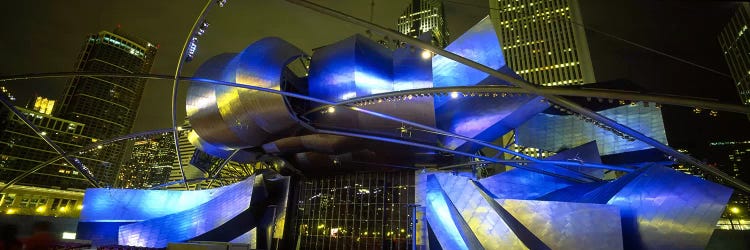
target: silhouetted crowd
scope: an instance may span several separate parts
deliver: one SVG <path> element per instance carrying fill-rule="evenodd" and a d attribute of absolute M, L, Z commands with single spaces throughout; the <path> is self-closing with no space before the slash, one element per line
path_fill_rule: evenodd
<path fill-rule="evenodd" d="M 18 232 L 18 227 L 12 224 L 8 224 L 0 226 L 0 250 L 39 250 L 56 249 L 58 240 L 54 237 L 50 231 L 50 223 L 42 221 L 34 223 L 32 233 L 29 237 L 19 239 L 17 236 Z"/>

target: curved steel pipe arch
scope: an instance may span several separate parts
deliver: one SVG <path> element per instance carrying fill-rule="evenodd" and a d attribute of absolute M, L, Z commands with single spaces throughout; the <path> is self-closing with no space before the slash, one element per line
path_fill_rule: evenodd
<path fill-rule="evenodd" d="M 500 151 L 537 163 L 570 166 L 582 166 L 580 162 L 561 162 L 549 163 L 527 155 L 520 153 L 486 142 L 463 136 L 445 131 L 432 127 L 391 116 L 356 107 L 350 106 L 350 104 L 343 105 L 339 105 L 335 102 L 315 98 L 304 95 L 254 86 L 235 83 L 224 81 L 191 77 L 181 77 L 181 80 L 201 82 L 257 90 L 305 100 L 330 105 L 335 105 L 347 108 L 359 112 L 389 120 L 399 122 L 435 133 L 441 135 L 448 136 L 474 143 Z M 601 164 L 584 163 L 584 167 L 609 169 L 621 171 L 633 171 L 629 169 Z M 155 79 L 171 79 L 170 76 L 143 74 L 145 76 Z M 138 74 L 110 74 L 109 76 L 138 77 Z M 74 73 L 66 73 L 66 76 L 70 76 Z M 85 75 L 86 72 L 79 72 Z"/>
<path fill-rule="evenodd" d="M 426 50 L 488 74 L 493 77 L 510 83 L 521 88 L 546 98 L 546 99 L 567 109 L 597 121 L 652 146 L 657 149 L 669 155 L 698 167 L 702 170 L 721 178 L 727 181 L 736 187 L 746 192 L 750 192 L 750 185 L 706 164 L 688 155 L 682 153 L 629 127 L 620 124 L 613 120 L 601 115 L 553 93 L 545 93 L 531 83 L 514 77 L 458 55 L 411 37 L 381 26 L 323 6 L 303 0 L 286 0 L 289 2 L 334 18 L 380 32 L 390 37 L 396 38 L 411 45 Z"/>
<path fill-rule="evenodd" d="M 618 100 L 639 101 L 687 107 L 697 107 L 719 111 L 729 112 L 750 115 L 750 108 L 742 105 L 722 103 L 693 97 L 677 97 L 664 95 L 650 94 L 644 94 L 637 92 L 617 90 L 577 89 L 571 89 L 556 87 L 540 87 L 540 93 L 579 97 L 588 97 L 602 99 Z M 389 92 L 359 97 L 337 102 L 336 105 L 341 105 L 361 103 L 386 98 L 421 95 L 425 94 L 438 95 L 453 92 L 465 93 L 488 94 L 492 93 L 535 94 L 531 91 L 517 87 L 498 85 L 476 85 L 474 86 L 459 86 L 424 88 Z M 302 114 L 303 116 L 318 111 L 324 110 L 333 105 L 324 105 L 312 109 Z"/>
<path fill-rule="evenodd" d="M 120 141 L 147 135 L 162 133 L 172 132 L 174 130 L 169 128 L 152 130 L 142 132 L 134 133 L 123 136 L 101 141 L 94 143 L 88 145 L 75 151 L 67 152 L 45 162 L 38 165 L 16 177 L 4 185 L 0 190 L 1 192 L 8 188 L 29 175 L 67 156 L 80 153 L 97 148 L 97 147 Z"/>
<path fill-rule="evenodd" d="M 197 39 L 196 33 L 202 20 L 204 20 L 214 1 L 212 0 L 207 0 L 205 5 L 198 16 L 197 16 L 191 29 L 186 38 L 179 57 L 173 77 L 174 81 L 172 91 L 171 110 L 171 117 L 173 132 L 175 150 L 182 177 L 184 181 L 186 178 L 183 165 L 181 159 L 181 155 L 179 143 L 179 131 L 177 131 L 176 106 L 178 96 L 179 78 L 181 74 L 183 63 L 189 55 L 185 55 L 189 48 L 188 47 L 192 39 Z M 188 186 L 185 182 L 185 189 L 188 190 Z"/>
<path fill-rule="evenodd" d="M 636 92 L 617 90 L 575 89 L 565 89 L 557 87 L 539 87 L 539 91 L 549 94 L 557 94 L 565 96 L 585 97 L 649 102 L 686 107 L 698 107 L 706 109 L 743 114 L 750 114 L 750 108 L 742 105 L 724 103 L 693 97 L 678 97 L 654 94 L 643 94 Z M 423 94 L 439 94 L 448 92 L 483 93 L 495 93 L 535 94 L 530 91 L 519 87 L 495 85 L 478 85 L 474 86 L 439 87 L 397 91 L 364 96 L 324 105 L 326 107 L 334 105 L 338 106 L 371 100 L 376 100 L 382 98 Z M 0 82 L 37 79 L 54 78 L 98 76 L 130 78 L 138 78 L 154 80 L 174 80 L 173 76 L 156 74 L 126 74 L 106 72 L 53 72 L 4 76 L 0 76 Z M 179 81 L 197 81 L 198 77 L 192 77 L 180 76 Z M 321 106 L 304 113 L 306 114 L 321 110 Z"/>

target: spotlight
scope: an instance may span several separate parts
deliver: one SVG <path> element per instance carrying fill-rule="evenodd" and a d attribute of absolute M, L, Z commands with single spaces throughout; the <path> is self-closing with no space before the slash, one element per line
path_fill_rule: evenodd
<path fill-rule="evenodd" d="M 711 110 L 709 113 L 709 115 L 713 117 L 717 117 L 718 116 L 718 112 L 714 110 Z"/>
<path fill-rule="evenodd" d="M 451 98 L 454 99 L 458 98 L 459 96 L 458 92 L 451 92 L 450 95 Z"/>
<path fill-rule="evenodd" d="M 331 106 L 332 107 L 328 107 L 327 112 L 330 113 L 334 113 L 335 111 L 335 107 Z"/>
<path fill-rule="evenodd" d="M 431 58 L 432 54 L 433 53 L 427 50 L 423 50 L 421 54 L 421 56 L 423 59 L 427 59 Z"/>
<path fill-rule="evenodd" d="M 702 112 L 702 109 L 698 107 L 695 107 L 693 110 L 694 113 L 699 114 Z"/>

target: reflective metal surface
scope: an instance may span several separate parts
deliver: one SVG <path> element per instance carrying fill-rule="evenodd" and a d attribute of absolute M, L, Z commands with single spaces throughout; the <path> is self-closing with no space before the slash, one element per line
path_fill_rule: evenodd
<path fill-rule="evenodd" d="M 623 239 L 620 221 L 620 211 L 616 206 L 579 203 L 524 200 L 496 199 L 498 203 L 514 217 L 552 249 L 623 249 Z"/>
<path fill-rule="evenodd" d="M 440 174 L 430 174 L 440 181 L 440 185 L 450 199 L 449 204 L 452 204 L 460 213 L 481 245 L 484 249 L 524 249 L 526 246 L 489 204 L 468 178 L 444 173 Z M 452 249 L 444 245 L 443 245 L 443 249 Z M 431 221 L 431 225 L 436 224 Z M 428 212 L 430 211 L 428 203 Z"/>
<path fill-rule="evenodd" d="M 297 124 L 296 120 L 292 117 L 282 96 L 260 91 L 225 86 L 211 85 L 203 85 L 194 83 L 189 90 L 187 105 L 189 119 L 194 129 L 203 140 L 218 147 L 235 148 L 244 148 L 258 146 L 273 139 L 283 137 Z M 299 49 L 278 38 L 271 37 L 259 40 L 249 46 L 241 53 L 233 57 L 226 55 L 216 57 L 202 65 L 197 74 L 219 80 L 234 82 L 276 90 L 281 90 L 281 82 L 282 72 L 288 63 L 297 58 L 304 55 Z"/>
<path fill-rule="evenodd" d="M 732 190 L 726 187 L 661 166 L 654 166 L 641 173 L 609 200 L 607 204 L 620 208 L 622 217 L 623 233 L 625 248 L 632 249 L 702 249 L 706 247 L 718 220 L 731 196 Z"/>

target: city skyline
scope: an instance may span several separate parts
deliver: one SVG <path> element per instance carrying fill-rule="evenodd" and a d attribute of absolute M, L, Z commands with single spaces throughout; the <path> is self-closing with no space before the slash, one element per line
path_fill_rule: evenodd
<path fill-rule="evenodd" d="M 32 24 L 26 16 L 16 18 L 20 25 L 12 27 L 10 32 L 27 38 L 31 43 L 18 44 L 22 39 L 0 40 L 0 48 L 6 50 L 8 46 L 20 47 L 14 50 L 22 54 L 10 54 L 11 61 L 45 57 L 45 64 L 2 64 L 2 75 L 36 72 L 70 71 L 81 39 L 97 30 L 108 30 L 118 25 L 161 46 L 160 57 L 154 63 L 154 73 L 172 74 L 177 51 L 181 48 L 192 11 L 196 11 L 200 6 L 182 5 L 186 12 L 181 12 L 173 6 L 169 6 L 170 11 L 159 14 L 171 17 L 157 20 L 145 13 L 137 19 L 123 12 L 111 12 L 135 7 L 130 5 L 94 3 L 86 6 L 101 14 L 92 16 L 78 15 L 73 19 L 61 20 L 49 10 L 69 8 L 53 4 L 39 8 L 15 1 L 11 8 L 21 13 L 36 8 L 36 12 L 27 16 L 41 15 L 33 23 L 49 23 L 49 27 L 54 27 L 53 23 L 80 23 L 85 25 L 71 26 L 78 32 L 67 32 L 54 43 L 36 39 L 25 27 Z M 709 61 L 712 68 L 727 69 L 719 51 L 694 51 L 687 41 L 718 50 L 716 35 L 733 10 L 730 3 L 704 3 L 662 2 L 648 9 L 635 9 L 636 3 L 614 2 L 607 6 L 593 1 L 581 1 L 583 21 L 590 27 L 667 52 L 674 49 L 677 42 L 688 47 L 674 51 L 682 58 L 715 58 Z M 598 80 L 629 79 L 656 92 L 718 99 L 725 102 L 739 101 L 730 79 L 633 46 L 587 29 L 587 34 L 592 51 L 602 51 L 592 58 L 595 67 L 605 69 L 597 75 Z M 284 2 L 274 3 L 262 8 L 270 10 L 263 15 L 287 15 L 289 20 L 297 20 L 297 15 L 314 17 L 312 22 L 277 23 L 274 30 L 255 27 L 239 31 L 227 23 L 236 21 L 252 23 L 265 17 L 236 15 L 242 9 L 260 9 L 259 2 L 228 2 L 233 8 L 218 9 L 208 17 L 212 25 L 201 40 L 195 62 L 186 64 L 182 74 L 190 75 L 201 61 L 220 51 L 238 51 L 244 41 L 268 35 L 281 36 L 300 45 L 306 51 L 353 33 L 365 33 L 363 29 L 320 16 Z M 727 128 L 749 125 L 746 117 L 728 113 L 720 113 L 718 118 L 692 114 L 691 109 L 664 107 L 671 112 L 664 115 L 668 133 L 677 135 L 686 133 L 685 127 L 673 124 L 688 123 L 703 131 L 712 131 L 688 140 L 669 135 L 670 143 L 697 152 L 704 151 L 710 141 L 730 139 L 734 136 L 750 137 L 750 132 Z M 157 108 L 138 112 L 134 131 L 169 127 L 170 121 L 163 114 L 168 111 L 169 99 L 162 96 L 171 91 L 171 82 L 163 80 L 151 80 L 146 88 L 143 105 Z M 488 13 L 488 1 L 445 1 L 447 22 L 451 31 L 459 34 Z M 383 3 L 375 1 L 374 22 L 387 27 L 395 27 L 395 21 L 411 0 Z M 21 88 L 9 86 L 21 98 L 26 98 L 36 93 L 60 100 L 64 80 L 37 80 L 45 88 Z M 370 4 L 324 2 L 322 4 L 369 20 Z M 650 22 L 657 22 L 676 27 L 677 23 L 694 23 L 698 29 L 691 29 L 693 39 L 686 40 L 682 38 L 685 32 L 656 29 Z M 603 21 L 608 16 L 632 16 L 647 32 L 640 32 L 620 22 Z M 692 14 L 672 20 L 651 13 L 675 7 Z M 679 87 L 682 81 L 695 82 L 704 81 L 717 82 L 711 85 L 691 84 L 689 88 Z M 309 25 L 341 28 L 326 29 L 323 34 L 307 35 L 316 28 Z M 674 34 L 675 40 L 658 41 L 659 32 Z M 696 57 L 695 52 L 714 55 Z M 647 64 L 649 73 L 639 74 Z M 647 59 L 647 63 L 639 63 L 638 57 Z M 178 121 L 185 112 L 178 109 Z M 695 32 L 708 33 L 704 36 L 694 36 Z M 59 32 L 42 25 L 50 33 Z M 164 27 L 175 32 L 159 32 Z M 32 52 L 28 46 L 42 48 Z M 660 68 L 668 75 L 658 75 Z M 182 84 L 181 93 L 186 90 L 186 84 Z M 706 10 L 696 9 L 709 4 Z M 71 8 L 70 12 L 85 11 Z M 741 133 L 729 133 L 732 129 Z M 710 20 L 702 23 L 696 20 Z M 615 8 L 622 12 L 612 12 Z M 693 16 L 706 16 L 701 19 Z"/>
<path fill-rule="evenodd" d="M 739 5 L 670 1 L 645 4 L 645 0 L 606 2 L 591 0 L 477 0 L 241 1 L 209 0 L 202 4 L 169 5 L 158 1 L 146 8 L 137 4 L 85 2 L 76 9 L 57 3 L 42 4 L 14 3 L 19 24 L 9 28 L 15 39 L 0 39 L 0 51 L 9 51 L 8 60 L 0 60 L 0 78 L 18 72 L 64 72 L 7 80 L 0 85 L 4 107 L 0 114 L 0 222 L 15 224 L 20 217 L 50 220 L 59 238 L 86 240 L 92 246 L 164 248 L 172 244 L 199 242 L 241 243 L 249 249 L 325 248 L 400 249 L 579 249 L 584 248 L 631 249 L 713 248 L 723 244 L 746 244 L 745 240 L 723 239 L 735 233 L 750 233 L 750 176 L 745 169 L 750 153 L 750 109 L 739 104 L 732 77 L 744 74 L 723 55 L 734 52 L 716 39 Z M 78 31 L 89 35 L 78 39 L 72 67 L 59 65 Z M 52 27 L 41 24 L 62 17 L 71 18 Z M 186 41 L 180 30 L 194 23 Z M 437 34 L 430 42 L 423 36 L 427 30 Z M 419 26 L 417 20 L 442 27 Z"/>

